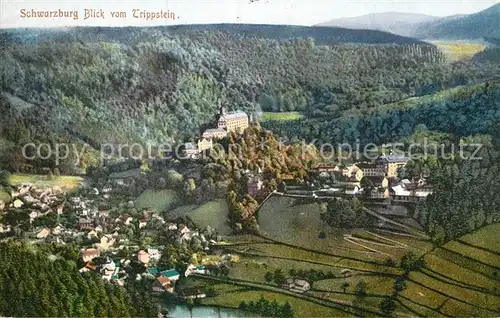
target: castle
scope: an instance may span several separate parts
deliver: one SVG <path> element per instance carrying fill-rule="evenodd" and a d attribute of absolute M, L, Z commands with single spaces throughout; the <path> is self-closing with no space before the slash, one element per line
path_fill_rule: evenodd
<path fill-rule="evenodd" d="M 185 151 L 187 156 L 195 158 L 202 151 L 213 148 L 213 140 L 226 138 L 230 132 L 238 133 L 242 133 L 245 129 L 249 127 L 249 116 L 244 112 L 237 112 L 227 113 L 225 107 L 221 105 L 219 113 L 219 118 L 217 122 L 217 128 L 211 128 L 204 131 L 201 137 L 197 142 L 197 146 L 191 143 L 185 144 Z"/>

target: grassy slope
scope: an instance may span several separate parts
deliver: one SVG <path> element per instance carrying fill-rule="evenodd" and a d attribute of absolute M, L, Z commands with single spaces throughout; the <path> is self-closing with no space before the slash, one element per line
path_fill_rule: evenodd
<path fill-rule="evenodd" d="M 177 193 L 173 190 L 168 189 L 162 190 L 158 190 L 148 189 L 141 194 L 136 200 L 136 208 L 148 208 L 153 209 L 160 212 L 168 210 L 171 206 L 177 202 L 178 198 Z"/>
<path fill-rule="evenodd" d="M 227 235 L 231 234 L 231 229 L 226 221 L 228 216 L 228 208 L 227 203 L 223 200 L 218 200 L 205 203 L 199 206 L 193 205 L 183 206 L 175 209 L 168 212 L 168 216 L 172 218 L 183 217 L 188 217 L 198 226 L 202 228 L 209 226 L 216 229 L 220 235 Z"/>
<path fill-rule="evenodd" d="M 479 248 L 465 246 L 456 241 L 452 241 L 426 255 L 425 254 L 426 268 L 420 272 L 415 272 L 410 275 L 411 281 L 408 285 L 408 289 L 404 291 L 402 295 L 411 299 L 418 304 L 428 306 L 445 315 L 497 316 L 500 309 L 500 295 L 494 293 L 500 291 L 500 281 L 493 279 L 494 266 L 489 266 L 487 262 L 496 262 L 496 266 L 500 266 L 498 256 Z M 486 246 L 490 247 L 489 243 L 494 242 L 498 237 L 497 233 L 500 223 L 486 227 L 461 238 L 457 241 L 488 242 Z"/>
<path fill-rule="evenodd" d="M 60 188 L 68 190 L 73 190 L 80 186 L 84 180 L 83 178 L 74 176 L 55 176 L 50 180 L 48 180 L 46 175 L 39 175 L 17 174 L 12 174 L 10 178 L 10 183 L 15 186 L 20 185 L 24 183 L 28 183 L 32 184 L 37 187 L 42 188 L 60 187 Z"/>
<path fill-rule="evenodd" d="M 448 60 L 453 61 L 459 60 L 468 59 L 472 58 L 476 53 L 483 51 L 487 46 L 483 43 L 463 41 L 431 41 L 431 43 L 435 45 L 444 53 Z"/>
<path fill-rule="evenodd" d="M 261 283 L 265 283 L 263 276 L 266 272 L 281 268 L 286 274 L 289 269 L 314 269 L 335 274 L 337 278 L 317 282 L 312 285 L 317 296 L 339 301 L 345 300 L 352 301 L 355 296 L 349 294 L 357 282 L 362 279 L 367 282 L 369 296 L 366 302 L 367 308 L 375 308 L 377 304 L 375 297 L 391 293 L 394 278 L 381 276 L 381 274 L 399 274 L 396 269 L 371 263 L 369 257 L 356 260 L 358 253 L 353 249 L 349 253 L 340 239 L 329 240 L 330 250 L 326 250 L 314 241 L 304 245 L 314 245 L 313 250 L 305 250 L 299 246 L 304 246 L 303 233 L 312 232 L 316 236 L 314 226 L 319 224 L 311 218 L 319 212 L 313 204 L 295 205 L 271 200 L 261 209 L 259 217 L 262 230 L 274 239 L 299 247 L 295 247 L 276 243 L 253 243 L 247 239 L 235 246 L 233 251 L 243 256 L 240 263 L 235 265 L 230 277 Z M 419 272 L 411 272 L 408 288 L 398 296 L 397 313 L 408 314 L 423 316 L 460 315 L 487 316 L 499 315 L 495 310 L 500 310 L 500 296 L 494 294 L 495 288 L 500 288 L 500 282 L 493 280 L 493 262 L 497 262 L 498 256 L 494 250 L 498 240 L 495 234 L 500 224 L 483 228 L 458 240 L 479 246 L 479 248 L 454 242 L 433 250 L 428 242 L 405 237 L 385 236 L 407 246 L 404 251 L 412 250 L 420 254 L 425 253 L 426 268 Z M 343 268 L 350 268 L 353 272 L 353 277 L 344 279 L 340 273 Z M 347 290 L 347 295 L 342 293 L 340 286 L 345 281 L 351 283 Z M 306 216 L 305 220 L 293 220 L 298 215 Z M 373 234 L 366 234 L 358 235 L 369 240 Z M 280 209 L 286 211 L 287 216 L 281 215 Z M 333 251 L 331 256 L 320 253 Z M 373 243 L 384 239 L 378 237 Z M 367 271 L 375 271 L 374 276 Z M 484 250 L 489 247 L 493 252 Z"/>
<path fill-rule="evenodd" d="M 465 96 L 484 89 L 486 83 L 480 83 L 482 84 L 459 86 L 432 94 L 422 96 L 409 98 L 401 101 L 387 104 L 369 110 L 368 114 L 375 114 L 381 112 L 386 112 L 397 109 L 406 109 L 439 102 L 459 96 Z M 349 110 L 344 113 L 344 117 L 359 116 L 355 110 Z M 500 81 L 497 80 L 489 82 L 490 87 L 500 87 Z"/>
<path fill-rule="evenodd" d="M 258 119 L 261 121 L 283 121 L 300 119 L 304 117 L 303 115 L 298 112 L 264 112 L 260 118 Z"/>
<path fill-rule="evenodd" d="M 407 250 L 402 246 L 380 239 L 371 239 L 364 233 L 357 230 L 348 230 L 332 228 L 320 220 L 320 206 L 315 203 L 302 204 L 291 198 L 279 197 L 273 197 L 266 202 L 259 212 L 259 223 L 262 234 L 272 239 L 294 245 L 328 253 L 348 258 L 354 258 L 355 260 L 349 259 L 341 260 L 340 264 L 349 265 L 357 260 L 381 263 L 389 257 L 399 259 Z M 424 253 L 432 247 L 428 242 L 416 241 L 420 244 L 405 244 L 419 254 Z M 369 239 L 357 240 L 354 244 L 344 238 L 351 234 L 360 234 Z M 317 236 L 321 232 L 326 233 L 326 238 L 321 239 Z"/>

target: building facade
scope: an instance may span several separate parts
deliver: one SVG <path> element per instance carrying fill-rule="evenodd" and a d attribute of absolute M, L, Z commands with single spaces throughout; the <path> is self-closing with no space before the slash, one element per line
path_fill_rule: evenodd
<path fill-rule="evenodd" d="M 207 129 L 202 135 L 203 138 L 216 139 L 222 139 L 226 137 L 227 136 L 227 132 L 225 129 L 221 128 L 216 128 L 214 129 Z"/>
<path fill-rule="evenodd" d="M 249 120 L 248 116 L 245 112 L 241 112 L 227 113 L 224 106 L 221 106 L 220 115 L 218 122 L 218 129 L 225 129 L 228 133 L 231 132 L 242 133 L 249 125 Z"/>
<path fill-rule="evenodd" d="M 383 169 L 386 173 L 387 178 L 394 178 L 398 176 L 398 169 L 405 167 L 410 158 L 404 156 L 394 155 L 382 155 L 377 158 L 375 163 L 378 168 Z"/>

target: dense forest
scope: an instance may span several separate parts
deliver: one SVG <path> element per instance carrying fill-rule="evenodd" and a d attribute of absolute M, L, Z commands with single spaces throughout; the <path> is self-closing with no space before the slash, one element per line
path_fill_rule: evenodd
<path fill-rule="evenodd" d="M 433 186 L 435 192 L 417 206 L 416 217 L 430 235 L 435 243 L 439 245 L 468 233 L 485 225 L 500 222 L 500 213 L 498 209 L 500 202 L 498 192 L 500 185 L 500 126 L 497 122 L 492 124 L 488 135 L 480 136 L 466 142 L 474 142 L 482 145 L 481 150 L 472 157 L 456 155 L 447 157 L 453 159 L 445 159 L 438 157 L 431 157 L 416 161 L 412 169 L 418 174 L 423 171 L 427 171 L 430 182 Z"/>
<path fill-rule="evenodd" d="M 353 145 L 358 141 L 362 144 L 372 143 L 379 144 L 396 141 L 412 134 L 415 128 L 420 125 L 424 125 L 430 130 L 451 133 L 458 137 L 467 136 L 488 131 L 490 125 L 500 119 L 500 80 L 493 80 L 485 84 L 463 87 L 423 98 L 410 100 L 381 107 L 362 115 L 352 115 L 336 119 L 316 118 L 303 119 L 288 121 L 275 121 L 263 123 L 263 127 L 270 129 L 279 135 L 287 137 L 291 140 L 299 138 L 315 142 L 315 146 L 324 143 L 349 143 Z"/>
<path fill-rule="evenodd" d="M 75 261 L 79 254 L 69 250 L 60 251 L 59 255 L 50 255 L 40 248 L 35 252 L 33 248 L 21 242 L 0 242 L 0 258 L 2 262 L 0 269 L 0 315 L 5 316 L 58 317 L 95 317 L 129 317 L 144 316 L 151 317 L 157 315 L 157 310 L 151 299 L 138 292 L 130 292 L 122 287 L 105 282 L 100 276 L 94 273 L 79 274 Z"/>
<path fill-rule="evenodd" d="M 66 30 L 16 30 L 3 32 L 0 65 L 2 75 L 0 109 L 3 115 L 0 121 L 0 148 L 11 157 L 8 162 L 22 162 L 19 146 L 29 141 L 48 142 L 75 141 L 97 147 L 102 143 L 138 142 L 155 144 L 181 142 L 200 133 L 200 128 L 214 116 L 221 101 L 230 108 L 251 111 L 299 111 L 312 118 L 337 118 L 348 112 L 359 113 L 411 97 L 433 93 L 449 87 L 474 83 L 499 73 L 499 66 L 489 61 L 463 61 L 449 64 L 435 46 L 408 39 L 399 41 L 383 37 L 375 44 L 366 44 L 365 34 L 333 31 L 320 28 L 312 33 L 282 26 L 275 39 L 268 35 L 273 33 L 262 26 L 247 27 L 248 33 L 238 31 L 242 26 L 222 26 L 217 27 L 173 28 L 78 28 Z M 87 166 L 93 161 L 86 158 Z"/>

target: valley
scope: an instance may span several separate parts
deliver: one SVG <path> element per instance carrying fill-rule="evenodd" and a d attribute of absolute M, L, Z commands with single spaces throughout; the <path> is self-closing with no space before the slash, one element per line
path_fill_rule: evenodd
<path fill-rule="evenodd" d="M 385 12 L 332 20 L 312 26 L 298 25 L 227 23 L 146 26 L 0 29 L 0 259 L 0 316 L 12 317 L 195 317 L 496 317 L 500 315 L 500 83 L 499 3 L 478 12 L 441 17 L 415 12 Z"/>

